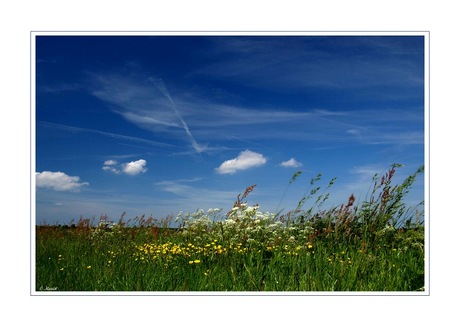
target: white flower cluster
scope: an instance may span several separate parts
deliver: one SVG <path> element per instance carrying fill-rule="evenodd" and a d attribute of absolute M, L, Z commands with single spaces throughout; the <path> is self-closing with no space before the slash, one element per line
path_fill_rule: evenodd
<path fill-rule="evenodd" d="M 255 243 L 264 244 L 270 243 L 272 244 L 286 242 L 292 243 L 301 242 L 307 242 L 309 235 L 315 230 L 309 226 L 301 226 L 293 224 L 289 225 L 278 220 L 275 214 L 268 212 L 263 213 L 258 210 L 259 206 L 250 206 L 245 203 L 235 207 L 224 217 L 220 216 L 221 210 L 219 209 L 199 210 L 192 214 L 179 214 L 176 221 L 182 218 L 182 232 L 192 239 L 202 241 L 215 240 L 238 243 L 245 242 L 249 244 Z"/>
<path fill-rule="evenodd" d="M 98 225 L 94 228 L 92 230 L 91 236 L 94 241 L 100 241 L 104 240 L 113 239 L 117 236 L 121 235 L 123 231 L 123 226 L 119 224 L 109 221 L 100 221 Z"/>
<path fill-rule="evenodd" d="M 204 233 L 211 233 L 212 228 L 214 223 L 216 219 L 219 219 L 219 215 L 222 209 L 210 209 L 206 212 L 202 209 L 198 209 L 194 214 L 187 213 L 184 215 L 181 211 L 178 215 L 175 220 L 177 222 L 181 221 L 181 225 L 182 225 L 184 229 L 183 233 L 191 235 L 199 236 Z"/>

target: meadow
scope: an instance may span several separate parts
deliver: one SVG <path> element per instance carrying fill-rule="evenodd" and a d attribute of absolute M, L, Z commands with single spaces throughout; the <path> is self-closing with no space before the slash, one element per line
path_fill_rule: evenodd
<path fill-rule="evenodd" d="M 299 292 L 357 291 L 361 292 L 400 291 L 423 291 L 425 286 L 425 237 L 423 201 L 417 207 L 406 207 L 404 200 L 416 178 L 424 172 L 423 166 L 397 186 L 391 182 L 400 165 L 394 164 L 384 174 L 374 176 L 366 199 L 358 204 L 353 194 L 346 203 L 326 210 L 323 208 L 335 179 L 320 187 L 321 175 L 314 177 L 295 208 L 287 212 L 261 212 L 258 205 L 248 205 L 247 199 L 256 186 L 252 185 L 236 198 L 232 210 L 224 214 L 221 209 L 200 210 L 159 219 L 144 216 L 125 221 L 124 214 L 115 224 L 103 216 L 98 221 L 83 218 L 69 225 L 37 225 L 35 231 L 35 291 L 154 291 L 158 292 L 207 291 L 242 291 L 249 292 L 276 291 Z M 302 171 L 293 175 L 288 185 L 295 183 Z M 312 203 L 308 209 L 304 208 L 307 203 Z"/>

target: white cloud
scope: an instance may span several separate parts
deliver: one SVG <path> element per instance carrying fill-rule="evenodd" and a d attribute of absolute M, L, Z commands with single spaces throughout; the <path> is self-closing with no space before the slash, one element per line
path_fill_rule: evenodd
<path fill-rule="evenodd" d="M 201 145 L 197 142 L 184 118 L 182 105 L 177 106 L 163 81 L 157 78 L 149 77 L 146 79 L 150 82 L 144 84 L 145 78 L 140 75 L 134 74 L 130 76 L 94 76 L 98 90 L 94 91 L 93 95 L 104 101 L 116 104 L 122 111 L 114 111 L 120 114 L 129 121 L 143 128 L 150 129 L 157 131 L 164 131 L 173 128 L 174 133 L 178 127 L 183 129 L 192 146 L 196 152 L 201 153 L 208 149 L 206 145 Z"/>
<path fill-rule="evenodd" d="M 227 190 L 211 189 L 191 185 L 193 183 L 203 180 L 200 178 L 168 180 L 157 182 L 155 185 L 159 187 L 162 191 L 168 192 L 180 197 L 180 209 L 182 210 L 191 212 L 197 209 L 197 203 L 199 203 L 201 209 L 206 209 L 214 207 L 221 208 L 230 208 L 238 191 L 238 190 L 231 191 Z M 160 200 L 164 203 L 170 200 Z"/>
<path fill-rule="evenodd" d="M 142 159 L 138 160 L 127 163 L 122 164 L 122 171 L 127 174 L 130 175 L 136 175 L 140 173 L 143 173 L 147 171 L 146 164 L 147 164 L 146 160 Z"/>
<path fill-rule="evenodd" d="M 104 162 L 104 165 L 110 166 L 118 164 L 117 163 L 117 161 L 115 160 L 108 160 Z"/>
<path fill-rule="evenodd" d="M 119 164 L 116 160 L 107 160 L 104 162 L 104 166 L 101 168 L 105 171 L 109 171 L 116 174 L 124 173 L 130 175 L 136 175 L 141 173 L 145 173 L 147 171 L 146 164 L 147 164 L 146 160 L 142 159 L 140 159 L 140 160 L 128 162 L 129 163 L 123 163 Z"/>
<path fill-rule="evenodd" d="M 110 171 L 116 174 L 120 174 L 120 170 L 118 170 L 118 169 L 111 166 L 106 166 L 108 165 L 102 167 L 102 169 L 106 171 Z"/>
<path fill-rule="evenodd" d="M 129 142 L 142 143 L 155 146 L 165 146 L 169 147 L 173 146 L 172 144 L 162 143 L 135 137 L 118 134 L 112 133 L 96 130 L 77 127 L 47 122 L 41 121 L 37 121 L 37 124 L 49 128 L 54 128 L 70 132 L 89 133 L 95 134 L 118 139 L 129 141 Z"/>
<path fill-rule="evenodd" d="M 69 176 L 62 172 L 56 172 L 45 171 L 41 172 L 36 172 L 36 186 L 39 188 L 49 188 L 58 191 L 79 191 L 82 186 L 89 185 L 89 183 L 85 182 L 79 183 L 80 177 L 76 176 Z"/>
<path fill-rule="evenodd" d="M 115 167 L 118 163 L 116 160 L 108 160 L 104 162 L 104 166 L 101 168 L 105 171 L 110 171 L 116 174 L 120 174 L 120 170 Z"/>
<path fill-rule="evenodd" d="M 282 167 L 291 168 L 291 167 L 294 168 L 302 166 L 303 165 L 294 158 L 292 158 L 287 161 L 284 161 L 280 164 Z"/>
<path fill-rule="evenodd" d="M 245 150 L 239 154 L 236 158 L 228 160 L 224 162 L 216 169 L 217 173 L 222 174 L 234 174 L 238 170 L 245 170 L 251 168 L 260 166 L 265 164 L 267 160 L 263 155 L 249 150 Z"/>
<path fill-rule="evenodd" d="M 353 167 L 350 172 L 355 175 L 360 177 L 360 179 L 364 179 L 371 180 L 374 175 L 383 173 L 385 169 L 383 166 L 379 165 L 363 165 L 365 166 L 361 166 Z"/>

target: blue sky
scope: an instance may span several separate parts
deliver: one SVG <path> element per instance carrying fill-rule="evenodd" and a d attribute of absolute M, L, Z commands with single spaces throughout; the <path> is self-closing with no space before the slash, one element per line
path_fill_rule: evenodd
<path fill-rule="evenodd" d="M 127 219 L 143 215 L 158 217 L 201 209 L 222 208 L 225 213 L 231 208 L 237 195 L 253 184 L 258 185 L 247 199 L 249 204 L 259 203 L 261 211 L 293 210 L 308 187 L 312 177 L 322 173 L 321 186 L 326 186 L 333 177 L 338 178 L 323 209 L 346 202 L 352 193 L 360 200 L 364 200 L 375 173 L 381 173 L 393 163 L 404 164 L 396 173 L 396 182 L 400 182 L 424 164 L 425 88 L 424 36 L 251 36 L 247 35 L 231 36 L 49 36 L 37 35 L 36 40 L 36 91 L 35 124 L 36 222 L 67 223 L 72 219 L 98 217 L 105 212 L 116 221 L 125 211 Z M 424 199 L 424 182 L 421 176 L 406 200 L 413 206 Z M 300 169 L 304 172 L 295 183 L 288 186 L 291 176 Z"/>

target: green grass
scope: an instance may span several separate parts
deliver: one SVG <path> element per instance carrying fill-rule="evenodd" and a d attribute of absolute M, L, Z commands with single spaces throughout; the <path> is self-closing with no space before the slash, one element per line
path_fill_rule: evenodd
<path fill-rule="evenodd" d="M 376 177 L 368 200 L 358 205 L 351 195 L 347 204 L 327 211 L 319 209 L 327 196 L 323 190 L 310 210 L 302 210 L 303 205 L 321 188 L 316 187 L 319 177 L 311 180 L 311 187 L 301 199 L 296 209 L 284 215 L 258 212 L 258 206 L 249 206 L 244 200 L 255 187 L 249 187 L 243 195 L 238 195 L 232 210 L 225 215 L 214 209 L 179 216 L 173 221 L 170 217 L 161 222 L 141 217 L 135 225 L 122 222 L 109 227 L 104 224 L 95 227 L 88 219 L 83 219 L 75 226 L 36 226 L 36 291 L 290 291 L 416 291 L 424 288 L 424 226 L 417 221 L 421 215 L 413 208 L 406 208 L 403 200 L 415 178 L 423 169 L 408 177 L 402 185 L 391 186 L 391 180 L 398 165 L 394 166 L 380 178 Z M 293 182 L 301 173 L 296 173 L 289 183 Z M 169 228 L 175 222 L 179 228 Z M 327 184 L 326 190 L 334 183 Z"/>

